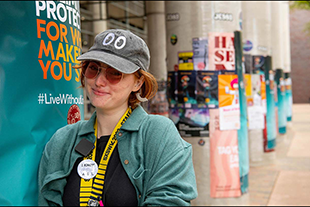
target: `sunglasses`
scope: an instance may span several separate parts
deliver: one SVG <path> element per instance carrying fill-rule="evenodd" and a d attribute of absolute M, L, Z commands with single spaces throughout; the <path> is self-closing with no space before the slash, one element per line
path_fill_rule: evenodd
<path fill-rule="evenodd" d="M 87 78 L 91 79 L 95 79 L 101 71 L 102 70 L 106 71 L 105 72 L 105 77 L 109 82 L 111 84 L 115 84 L 119 83 L 122 79 L 123 77 L 123 73 L 109 66 L 105 67 L 102 67 L 98 64 L 94 62 L 89 62 L 89 63 L 83 75 Z"/>

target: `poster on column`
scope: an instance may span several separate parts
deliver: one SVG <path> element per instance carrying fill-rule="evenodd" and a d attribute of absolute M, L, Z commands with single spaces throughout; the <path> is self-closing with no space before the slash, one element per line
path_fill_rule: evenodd
<path fill-rule="evenodd" d="M 194 69 L 193 56 L 193 51 L 181 51 L 183 52 L 178 52 L 178 69 L 181 70 L 192 70 Z"/>
<path fill-rule="evenodd" d="M 218 108 L 218 79 L 219 71 L 197 71 L 196 86 L 196 97 L 198 108 Z"/>
<path fill-rule="evenodd" d="M 179 132 L 182 137 L 209 137 L 209 123 L 210 119 L 209 110 L 208 108 L 180 108 L 178 109 L 179 119 L 176 125 L 177 129 L 178 127 Z"/>
<path fill-rule="evenodd" d="M 220 129 L 221 130 L 227 130 L 240 129 L 240 110 L 239 101 L 238 80 L 238 76 L 236 75 L 219 75 L 218 78 L 219 103 Z"/>
<path fill-rule="evenodd" d="M 208 67 L 209 62 L 208 57 L 209 59 L 208 48 L 208 39 L 206 38 L 193 38 L 192 41 L 193 54 L 193 58 L 194 70 L 208 70 L 209 66 Z"/>
<path fill-rule="evenodd" d="M 208 34 L 209 48 L 209 69 L 207 70 L 230 70 L 235 71 L 235 59 L 234 38 L 234 33 L 225 33 L 211 32 Z"/>
<path fill-rule="evenodd" d="M 248 84 L 246 84 L 246 90 L 247 100 L 249 100 L 247 109 L 248 115 L 248 128 L 251 129 L 264 129 L 264 115 L 262 107 L 261 94 L 261 90 L 260 75 L 258 74 L 247 74 L 243 76 L 245 77 L 245 79 Z M 250 89 L 251 93 L 248 92 Z M 250 99 L 247 97 L 251 97 Z"/>
<path fill-rule="evenodd" d="M 266 75 L 262 74 L 258 76 L 260 76 L 261 89 L 260 87 L 261 93 L 261 97 L 262 111 L 266 117 L 267 110 L 267 106 L 266 93 L 266 87 L 265 76 Z"/>
<path fill-rule="evenodd" d="M 219 128 L 219 109 L 210 109 L 210 174 L 210 196 L 213 198 L 238 197 L 241 196 L 239 168 L 238 139 L 237 130 L 229 130 L 221 131 Z"/>
<path fill-rule="evenodd" d="M 36 206 L 38 193 L 37 172 L 42 153 L 44 147 L 56 130 L 68 124 L 73 124 L 84 118 L 84 106 L 83 89 L 79 88 L 80 84 L 80 71 L 72 68 L 79 62 L 75 59 L 81 54 L 81 42 L 79 10 L 79 1 L 7 1 L 1 3 L 0 12 L 0 22 L 3 29 L 0 35 L 1 46 L 0 51 L 1 64 L 0 69 L 0 109 L 0 134 L 1 140 L 0 149 L 1 153 L 0 160 L 1 169 L 0 176 L 0 204 L 7 206 Z"/>
<path fill-rule="evenodd" d="M 167 83 L 167 96 L 168 100 L 169 108 L 173 108 L 176 107 L 177 102 L 177 98 L 178 82 L 178 72 L 174 71 L 170 71 L 168 72 Z"/>

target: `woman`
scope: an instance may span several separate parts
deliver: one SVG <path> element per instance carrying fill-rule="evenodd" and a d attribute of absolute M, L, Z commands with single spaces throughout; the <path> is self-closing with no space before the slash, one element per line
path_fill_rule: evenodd
<path fill-rule="evenodd" d="M 39 205 L 106 206 L 176 205 L 181 206 L 190 205 L 190 201 L 197 196 L 195 177 L 192 161 L 192 151 L 191 146 L 181 138 L 175 126 L 171 120 L 165 117 L 157 115 L 148 115 L 139 104 L 154 96 L 157 90 L 157 84 L 155 79 L 148 71 L 150 57 L 148 48 L 143 40 L 129 31 L 117 29 L 103 32 L 96 36 L 94 45 L 85 53 L 77 59 L 83 62 L 77 68 L 81 68 L 81 84 L 84 88 L 92 104 L 96 109 L 89 121 L 80 121 L 74 124 L 65 126 L 57 131 L 46 145 L 42 157 L 39 170 Z"/>

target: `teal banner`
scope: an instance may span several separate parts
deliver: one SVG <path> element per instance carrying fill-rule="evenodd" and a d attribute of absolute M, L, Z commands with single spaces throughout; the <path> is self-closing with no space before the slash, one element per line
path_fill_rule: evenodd
<path fill-rule="evenodd" d="M 272 61 L 270 56 L 267 56 L 265 60 L 265 71 L 266 93 L 267 111 L 266 115 L 267 135 L 267 142 L 265 147 L 265 151 L 269 151 L 274 150 L 274 149 L 276 145 L 276 134 L 277 136 L 276 121 L 275 103 L 274 96 L 274 89 L 275 85 L 274 78 L 274 73 L 271 68 L 272 66 Z"/>
<path fill-rule="evenodd" d="M 288 73 L 284 73 L 285 79 L 285 92 L 286 92 L 285 96 L 286 108 L 287 106 L 286 111 L 287 120 L 288 122 L 292 121 L 292 107 L 293 103 L 292 94 L 292 82 L 290 77 L 290 73 L 286 72 Z"/>
<path fill-rule="evenodd" d="M 81 43 L 79 5 L 79 1 L 2 1 L 0 5 L 0 21 L 1 25 L 0 40 L 0 133 L 1 140 L 0 147 L 0 163 L 1 167 L 0 176 L 0 205 L 15 206 L 37 205 L 38 190 L 37 178 L 38 168 L 42 153 L 46 143 L 57 129 L 66 125 L 74 123 L 84 118 L 83 89 L 79 88 L 79 71 L 71 68 L 78 63 L 76 59 L 81 52 Z"/>
<path fill-rule="evenodd" d="M 247 103 L 243 77 L 244 71 L 242 65 L 242 58 L 243 54 L 242 49 L 242 36 L 240 31 L 234 31 L 235 38 L 234 36 L 235 50 L 235 65 L 238 77 L 239 102 L 240 110 L 240 128 L 238 131 L 238 139 L 239 161 L 240 182 L 241 186 L 241 192 L 244 193 L 248 192 L 248 188 L 249 182 L 248 183 L 249 165 L 249 146 L 248 142 L 247 111 Z"/>
<path fill-rule="evenodd" d="M 277 88 L 277 95 L 278 103 L 277 101 L 278 111 L 278 132 L 281 134 L 285 134 L 286 132 L 287 117 L 286 112 L 287 108 L 285 98 L 286 95 L 285 90 L 284 74 L 282 69 L 277 69 L 276 72 L 275 77 L 275 81 Z"/>

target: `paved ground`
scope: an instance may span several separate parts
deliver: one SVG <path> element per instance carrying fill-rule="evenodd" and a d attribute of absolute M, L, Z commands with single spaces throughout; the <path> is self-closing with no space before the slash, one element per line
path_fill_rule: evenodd
<path fill-rule="evenodd" d="M 288 123 L 287 128 L 287 133 L 284 135 L 279 135 L 277 138 L 277 144 L 275 152 L 264 154 L 264 158 L 260 165 L 250 167 L 249 176 L 249 192 L 247 196 L 249 197 L 248 203 L 240 203 L 241 205 L 264 206 L 288 206 L 297 205 L 310 206 L 310 104 L 293 104 L 293 121 Z"/>

